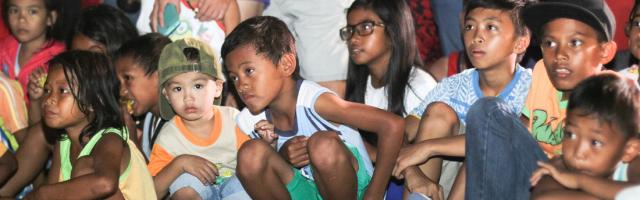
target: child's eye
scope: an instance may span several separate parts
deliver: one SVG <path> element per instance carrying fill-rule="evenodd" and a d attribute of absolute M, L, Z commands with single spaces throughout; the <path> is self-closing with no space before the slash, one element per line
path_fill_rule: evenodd
<path fill-rule="evenodd" d="M 567 139 L 576 139 L 576 136 L 573 132 L 565 130 L 564 134 L 564 138 Z"/>
<path fill-rule="evenodd" d="M 598 140 L 592 140 L 592 146 L 597 147 L 598 147 L 598 148 L 603 146 L 603 142 Z"/>
<path fill-rule="evenodd" d="M 635 20 L 631 23 L 631 27 L 634 28 L 640 28 L 640 20 Z"/>
<path fill-rule="evenodd" d="M 575 39 L 576 40 L 571 40 L 570 42 L 570 46 L 575 47 L 581 46 L 583 43 L 581 40 Z"/>
<path fill-rule="evenodd" d="M 233 82 L 237 82 L 238 81 L 238 77 L 234 75 L 229 75 L 229 77 Z"/>
<path fill-rule="evenodd" d="M 497 30 L 497 26 L 491 25 L 487 25 L 487 30 L 492 30 L 493 31 Z"/>
<path fill-rule="evenodd" d="M 17 14 L 18 13 L 18 9 L 15 7 L 11 7 L 8 9 L 8 13 L 11 14 Z"/>
<path fill-rule="evenodd" d="M 203 88 L 203 84 L 195 84 L 194 87 L 196 89 L 202 89 Z"/>
<path fill-rule="evenodd" d="M 69 93 L 69 90 L 66 88 L 60 88 L 59 91 L 62 95 L 63 94 Z"/>
<path fill-rule="evenodd" d="M 44 94 L 50 94 L 51 93 L 51 89 L 45 87 L 43 90 Z"/>
<path fill-rule="evenodd" d="M 541 47 L 544 48 L 555 48 L 557 45 L 557 43 L 553 41 L 548 40 L 544 40 L 543 42 L 542 40 Z"/>
<path fill-rule="evenodd" d="M 29 9 L 28 11 L 29 15 L 37 15 L 38 14 L 38 10 L 36 9 Z"/>
<path fill-rule="evenodd" d="M 180 87 L 175 87 L 171 90 L 175 92 L 179 92 L 183 89 Z"/>
<path fill-rule="evenodd" d="M 467 24 L 464 26 L 464 30 L 467 31 L 471 30 L 475 27 L 472 25 Z"/>
<path fill-rule="evenodd" d="M 245 68 L 245 73 L 248 75 L 252 74 L 255 70 L 251 68 L 247 68 L 246 70 Z"/>

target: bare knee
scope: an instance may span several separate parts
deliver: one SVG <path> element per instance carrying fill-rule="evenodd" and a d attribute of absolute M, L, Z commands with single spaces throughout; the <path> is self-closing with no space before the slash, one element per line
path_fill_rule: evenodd
<path fill-rule="evenodd" d="M 310 161 L 314 167 L 319 170 L 328 169 L 330 170 L 335 168 L 338 164 L 350 163 L 349 157 L 345 149 L 344 144 L 338 135 L 334 132 L 318 132 L 310 137 L 308 141 L 308 149 Z"/>
<path fill-rule="evenodd" d="M 179 200 L 186 199 L 202 199 L 199 193 L 194 190 L 193 188 L 189 187 L 185 187 L 176 191 L 171 197 L 171 199 Z"/>
<path fill-rule="evenodd" d="M 263 172 L 266 166 L 266 162 L 267 152 L 274 150 L 266 142 L 259 140 L 249 140 L 242 145 L 238 152 L 236 171 L 239 177 L 249 177 Z"/>

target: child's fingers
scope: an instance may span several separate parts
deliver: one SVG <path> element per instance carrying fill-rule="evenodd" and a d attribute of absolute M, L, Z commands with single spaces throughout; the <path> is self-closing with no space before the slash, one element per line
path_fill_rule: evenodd
<path fill-rule="evenodd" d="M 539 167 L 540 167 L 546 170 L 547 172 L 547 174 L 552 174 L 550 175 L 556 174 L 557 171 L 556 168 L 552 165 L 551 164 L 540 161 L 537 162 L 537 163 Z"/>

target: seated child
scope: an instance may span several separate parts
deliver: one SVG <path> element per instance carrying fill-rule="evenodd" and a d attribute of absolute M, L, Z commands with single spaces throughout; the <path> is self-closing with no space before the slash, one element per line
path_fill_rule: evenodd
<path fill-rule="evenodd" d="M 241 183 L 252 198 L 257 199 L 382 199 L 388 182 L 393 164 L 402 141 L 402 129 L 403 123 L 400 117 L 376 108 L 343 100 L 334 93 L 312 82 L 299 79 L 295 43 L 292 35 L 284 22 L 274 17 L 263 16 L 249 19 L 241 23 L 226 39 L 222 49 L 226 70 L 242 100 L 248 106 L 238 116 L 240 128 L 248 135 L 257 130 L 264 132 L 266 128 L 276 133 L 275 148 L 263 140 L 251 140 L 244 144 L 238 153 L 238 163 L 237 172 Z M 375 172 L 359 133 L 351 127 L 374 133 L 379 137 Z M 308 159 L 308 163 L 299 168 L 291 165 L 297 161 L 289 159 L 292 149 L 300 154 L 301 159 Z M 298 147 L 287 146 L 290 140 L 302 141 Z M 258 123 L 265 120 L 269 123 Z"/>
<path fill-rule="evenodd" d="M 49 128 L 61 129 L 65 132 L 56 143 L 53 153 L 52 165 L 49 175 L 49 184 L 39 187 L 32 192 L 25 198 L 86 199 L 122 198 L 129 199 L 156 199 L 151 177 L 145 166 L 144 158 L 131 140 L 128 138 L 118 101 L 118 82 L 115 72 L 104 54 L 82 51 L 69 51 L 59 54 L 50 61 L 51 66 L 45 86 L 45 93 L 43 99 L 44 121 Z"/>
<path fill-rule="evenodd" d="M 161 118 L 158 104 L 159 98 L 159 93 L 150 91 L 158 91 L 158 67 L 159 57 L 163 49 L 167 44 L 172 43 L 170 39 L 157 33 L 149 33 L 131 40 L 124 44 L 114 55 L 114 63 L 117 74 L 121 82 L 121 101 L 130 102 L 128 108 L 129 113 L 135 117 L 144 117 L 142 129 L 142 135 L 140 140 L 142 153 L 148 159 L 154 143 L 157 138 L 158 132 L 167 120 Z"/>
<path fill-rule="evenodd" d="M 157 195 L 164 198 L 168 191 L 171 198 L 184 199 L 219 199 L 225 187 L 226 179 L 235 174 L 237 149 L 250 138 L 241 132 L 236 125 L 235 121 L 238 110 L 230 107 L 218 106 L 223 88 L 224 79 L 219 60 L 208 45 L 194 38 L 186 38 L 167 45 L 160 55 L 158 72 L 159 82 L 159 108 L 161 117 L 168 121 L 160 131 L 155 144 L 152 149 L 148 168 L 153 176 Z"/>
<path fill-rule="evenodd" d="M 534 187 L 532 195 L 533 199 L 563 198 L 586 199 L 584 198 L 612 199 L 624 188 L 640 183 L 640 159 L 636 159 L 640 146 L 640 94 L 640 90 L 634 81 L 613 72 L 605 72 L 582 81 L 582 82 L 574 88 L 569 98 L 564 136 L 562 143 L 562 155 L 547 162 L 538 162 L 539 169 L 535 171 L 531 177 L 531 183 Z"/>

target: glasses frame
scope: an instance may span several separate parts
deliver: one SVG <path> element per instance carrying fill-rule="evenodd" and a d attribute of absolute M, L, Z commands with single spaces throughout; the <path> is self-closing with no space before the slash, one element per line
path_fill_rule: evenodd
<path fill-rule="evenodd" d="M 356 33 L 360 36 L 365 36 L 369 35 L 373 33 L 376 26 L 382 27 L 384 28 L 385 27 L 384 23 L 372 21 L 371 20 L 367 20 L 354 25 L 347 25 L 339 30 L 339 34 L 340 38 L 344 41 L 348 41 L 352 38 L 354 33 Z M 366 24 L 371 24 L 372 28 L 368 31 L 364 28 Z"/>

